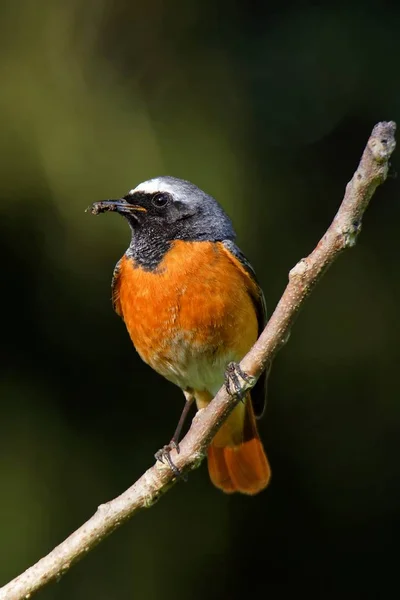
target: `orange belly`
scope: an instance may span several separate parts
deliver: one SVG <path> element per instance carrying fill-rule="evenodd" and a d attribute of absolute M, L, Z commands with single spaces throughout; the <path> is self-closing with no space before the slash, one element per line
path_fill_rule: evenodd
<path fill-rule="evenodd" d="M 207 390 L 214 395 L 222 384 L 226 364 L 232 360 L 240 360 L 257 339 L 258 327 L 255 310 L 249 287 L 254 284 L 229 258 L 220 243 L 175 241 L 171 249 L 155 271 L 149 272 L 135 266 L 134 261 L 125 255 L 121 261 L 115 291 L 117 309 L 123 318 L 135 348 L 145 362 L 162 375 L 184 389 Z"/>

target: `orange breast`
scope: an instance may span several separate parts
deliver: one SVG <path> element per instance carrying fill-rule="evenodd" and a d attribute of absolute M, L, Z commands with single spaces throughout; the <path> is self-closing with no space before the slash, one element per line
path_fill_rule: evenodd
<path fill-rule="evenodd" d="M 223 246 L 219 243 L 175 241 L 156 271 L 149 272 L 135 266 L 134 262 L 125 255 L 122 259 L 115 289 L 117 308 L 124 320 L 133 343 L 143 360 L 164 376 L 183 388 L 207 389 L 213 393 L 212 387 L 219 388 L 223 379 L 224 367 L 231 360 L 240 360 L 257 339 L 258 327 L 254 305 L 250 294 L 256 293 L 256 286 L 234 258 L 230 258 Z"/>

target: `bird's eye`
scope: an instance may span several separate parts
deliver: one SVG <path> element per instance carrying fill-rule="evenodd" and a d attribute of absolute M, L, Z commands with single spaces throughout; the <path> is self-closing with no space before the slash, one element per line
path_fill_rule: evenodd
<path fill-rule="evenodd" d="M 152 199 L 152 203 L 154 207 L 160 208 L 165 207 L 169 201 L 170 197 L 169 194 L 165 193 L 157 193 Z"/>

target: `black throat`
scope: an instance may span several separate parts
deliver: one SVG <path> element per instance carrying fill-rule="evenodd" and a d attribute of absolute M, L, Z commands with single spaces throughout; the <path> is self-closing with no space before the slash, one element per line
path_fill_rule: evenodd
<path fill-rule="evenodd" d="M 235 239 L 235 234 L 229 218 L 221 219 L 219 214 L 211 211 L 200 219 L 196 213 L 169 223 L 146 219 L 145 223 L 128 220 L 132 231 L 132 239 L 126 255 L 133 260 L 136 266 L 148 271 L 156 271 L 174 241 L 179 240 L 190 242 L 200 242 L 209 241 L 214 242 Z"/>
<path fill-rule="evenodd" d="M 167 252 L 170 248 L 172 241 L 166 235 L 159 231 L 138 228 L 133 230 L 131 243 L 126 252 L 126 256 L 133 259 L 135 266 L 147 271 L 155 271 L 158 267 Z"/>

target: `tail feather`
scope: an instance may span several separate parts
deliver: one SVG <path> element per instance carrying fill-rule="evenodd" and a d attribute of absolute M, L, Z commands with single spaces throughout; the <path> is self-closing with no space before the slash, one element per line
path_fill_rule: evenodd
<path fill-rule="evenodd" d="M 232 418 L 229 423 L 223 425 L 211 444 L 208 451 L 208 467 L 210 477 L 214 485 L 227 493 L 238 492 L 251 495 L 257 494 L 268 485 L 271 474 L 270 467 L 258 433 L 250 398 L 246 398 L 245 410 L 239 405 L 233 412 L 238 411 L 233 419 L 237 422 L 237 431 L 232 431 Z M 227 443 L 229 436 L 232 443 Z M 224 440 L 224 445 L 220 444 L 221 440 Z"/>
<path fill-rule="evenodd" d="M 208 466 L 210 478 L 215 486 L 223 490 L 227 493 L 232 493 L 236 491 L 236 487 L 231 478 L 228 466 L 225 457 L 225 448 L 220 448 L 210 444 L 208 451 Z"/>

